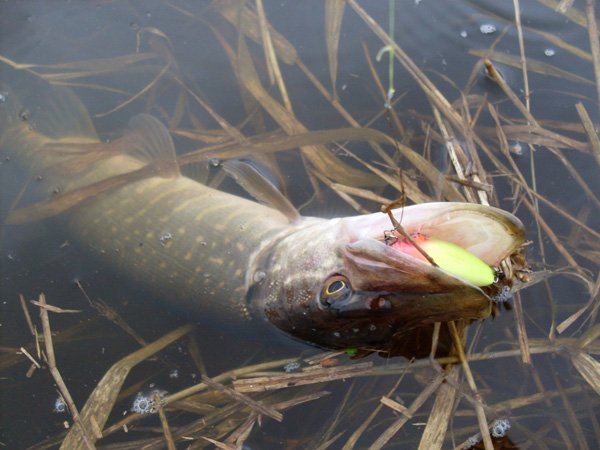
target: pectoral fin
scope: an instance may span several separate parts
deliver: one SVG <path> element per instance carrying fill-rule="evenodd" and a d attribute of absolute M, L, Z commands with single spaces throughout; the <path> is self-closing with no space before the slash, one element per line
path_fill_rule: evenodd
<path fill-rule="evenodd" d="M 245 190 L 258 201 L 282 212 L 288 219 L 291 223 L 295 222 L 300 218 L 300 214 L 288 199 L 268 180 L 262 175 L 251 165 L 245 162 L 237 160 L 232 160 L 222 163 L 223 169 Z"/>

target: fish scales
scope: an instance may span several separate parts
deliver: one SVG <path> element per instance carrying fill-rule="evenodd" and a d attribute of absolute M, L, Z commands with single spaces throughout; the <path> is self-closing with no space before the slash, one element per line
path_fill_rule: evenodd
<path fill-rule="evenodd" d="M 272 208 L 209 187 L 183 176 L 172 177 L 150 176 L 89 199 L 57 217 L 55 221 L 66 227 L 68 235 L 91 250 L 114 269 L 147 287 L 150 292 L 188 310 L 202 309 L 203 315 L 231 320 L 248 318 L 245 310 L 246 274 L 252 258 L 264 241 L 289 226 L 287 217 Z M 70 158 L 76 158 L 78 154 L 73 142 L 80 140 L 88 144 L 101 144 L 99 140 L 88 137 L 50 138 L 37 131 L 34 125 L 23 122 L 4 132 L 2 151 L 30 177 L 37 177 L 32 189 L 39 199 L 72 191 L 115 176 L 133 172 L 144 167 L 148 162 L 126 154 L 118 154 L 95 163 L 81 172 L 71 173 L 62 169 Z M 67 142 L 70 146 L 60 147 Z"/>
<path fill-rule="evenodd" d="M 234 276 L 236 272 L 245 274 L 252 256 L 264 240 L 281 231 L 288 221 L 279 212 L 259 204 L 209 188 L 185 177 L 170 179 L 153 177 L 138 181 L 88 202 L 67 214 L 66 223 L 71 231 L 118 270 L 147 285 L 157 293 L 193 308 L 195 302 L 202 305 L 207 314 L 230 316 L 240 311 L 241 299 L 246 289 L 244 277 Z M 113 205 L 129 203 L 132 199 L 138 205 L 142 205 L 138 212 L 133 208 L 118 208 Z M 186 202 L 186 209 L 177 208 L 181 202 Z M 104 213 L 109 207 L 113 210 L 111 214 Z M 222 280 L 228 281 L 220 286 Z M 238 242 L 243 242 L 241 249 Z"/>

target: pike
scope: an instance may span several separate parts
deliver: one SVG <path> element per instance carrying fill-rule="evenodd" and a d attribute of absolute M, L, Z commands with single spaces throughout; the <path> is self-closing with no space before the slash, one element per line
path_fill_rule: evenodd
<path fill-rule="evenodd" d="M 484 319 L 491 313 L 490 295 L 499 287 L 495 268 L 520 247 L 524 239 L 523 224 L 513 215 L 492 207 L 463 203 L 426 203 L 392 211 L 397 221 L 441 264 L 431 264 L 412 243 L 392 229 L 389 218 L 383 213 L 331 219 L 301 217 L 290 203 L 248 165 L 238 161 L 226 161 L 222 166 L 252 193 L 271 204 L 266 205 L 208 187 L 180 173 L 171 136 L 160 120 L 146 114 L 133 117 L 124 136 L 108 144 L 100 141 L 85 107 L 70 89 L 46 86 L 25 90 L 22 100 L 9 88 L 0 84 L 3 100 L 0 104 L 0 149 L 4 171 L 17 168 L 25 174 L 38 203 L 10 211 L 6 223 L 15 224 L 52 217 L 74 239 L 114 269 L 171 303 L 192 312 L 197 318 L 240 326 L 250 319 L 266 320 L 291 336 L 315 345 L 340 349 L 355 347 L 386 350 L 390 342 L 423 325 L 459 319 Z"/>

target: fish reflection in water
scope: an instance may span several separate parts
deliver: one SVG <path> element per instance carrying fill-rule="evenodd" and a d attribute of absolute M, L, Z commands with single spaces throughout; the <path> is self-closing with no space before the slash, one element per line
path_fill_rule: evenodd
<path fill-rule="evenodd" d="M 325 347 L 340 349 L 357 348 L 391 352 L 393 342 L 425 325 L 459 319 L 484 319 L 491 313 L 491 299 L 511 281 L 506 279 L 494 280 L 493 269 L 520 247 L 524 238 L 522 223 L 511 214 L 491 207 L 464 203 L 427 203 L 393 211 L 408 235 L 425 237 L 429 250 L 441 263 L 435 266 L 409 245 L 389 245 L 390 221 L 384 213 L 329 219 L 300 216 L 291 204 L 251 167 L 239 160 L 222 163 L 225 170 L 266 205 L 208 187 L 180 174 L 170 133 L 158 119 L 146 114 L 134 116 L 123 136 L 107 145 L 101 142 L 83 105 L 71 91 L 36 82 L 33 88 L 21 91 L 1 86 L 5 100 L 0 106 L 3 155 L 32 179 L 36 204 L 12 210 L 7 222 L 14 224 L 51 217 L 67 230 L 72 239 L 90 248 L 108 265 L 203 320 L 243 324 L 251 318 L 267 321 L 299 340 Z M 32 111 L 27 118 L 21 117 L 24 110 Z M 473 271 L 484 276 L 470 276 Z"/>

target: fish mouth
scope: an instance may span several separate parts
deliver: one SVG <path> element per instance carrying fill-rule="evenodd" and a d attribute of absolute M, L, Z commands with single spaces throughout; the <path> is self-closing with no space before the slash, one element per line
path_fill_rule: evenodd
<path fill-rule="evenodd" d="M 342 316 L 370 315 L 372 319 L 380 315 L 402 329 L 428 323 L 464 319 L 483 319 L 491 313 L 490 288 L 480 288 L 467 279 L 408 254 L 386 243 L 385 231 L 393 228 L 388 217 L 382 214 L 349 219 L 346 229 L 351 238 L 341 251 L 347 273 L 357 294 L 345 304 L 336 305 L 336 312 Z M 493 268 L 517 250 L 524 241 L 524 231 L 522 223 L 514 216 L 502 210 L 480 205 L 461 203 L 430 203 L 393 211 L 394 216 L 409 235 L 417 233 L 457 245 Z"/>
<path fill-rule="evenodd" d="M 409 235 L 417 233 L 456 244 L 479 258 L 490 266 L 495 266 L 518 249 L 522 244 L 525 238 L 524 226 L 518 218 L 508 212 L 492 207 L 476 204 L 452 202 L 436 202 L 416 205 L 391 211 L 395 218 Z M 346 218 L 343 228 L 351 245 L 365 239 L 383 241 L 385 232 L 394 228 L 386 214 L 379 213 L 363 216 Z"/>

